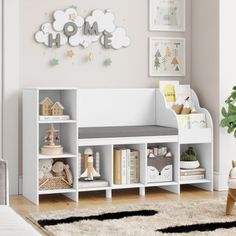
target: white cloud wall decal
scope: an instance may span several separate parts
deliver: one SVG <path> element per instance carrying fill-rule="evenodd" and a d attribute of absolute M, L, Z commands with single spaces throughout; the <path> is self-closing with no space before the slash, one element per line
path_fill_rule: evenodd
<path fill-rule="evenodd" d="M 114 32 L 111 33 L 111 37 L 109 38 L 111 42 L 110 43 L 110 44 L 112 48 L 117 50 L 123 47 L 128 47 L 130 44 L 130 39 L 126 34 L 126 32 L 124 28 L 119 27 L 117 28 L 116 28 Z M 101 41 L 101 42 L 104 46 L 104 36 L 102 36 Z"/>
<path fill-rule="evenodd" d="M 80 16 L 78 15 L 77 11 L 73 8 L 69 8 L 64 11 L 62 10 L 55 11 L 53 15 L 54 18 L 53 27 L 56 31 L 63 31 L 65 24 L 69 22 L 72 22 L 76 24 L 78 28 L 82 27 L 84 24 L 84 19 Z"/>
<path fill-rule="evenodd" d="M 38 43 L 42 43 L 46 46 L 51 47 L 55 46 L 59 47 L 68 43 L 71 46 L 75 47 L 80 45 L 85 48 L 89 46 L 93 43 L 99 41 L 99 37 L 101 43 L 105 49 L 113 48 L 114 49 L 118 49 L 130 46 L 130 39 L 127 35 L 125 29 L 121 27 L 117 27 L 115 24 L 115 17 L 113 13 L 109 10 L 104 11 L 97 9 L 92 11 L 90 15 L 84 18 L 80 16 L 75 8 L 68 8 L 65 10 L 59 10 L 55 11 L 53 15 L 53 19 L 54 19 L 52 23 L 46 23 L 42 25 L 40 30 L 35 33 L 35 39 Z"/>
<path fill-rule="evenodd" d="M 62 32 L 56 32 L 53 28 L 51 23 L 46 23 L 41 26 L 41 30 L 35 33 L 35 38 L 37 42 L 42 43 L 47 46 L 49 47 L 49 35 L 51 34 L 53 38 L 56 38 L 56 35 L 60 34 L 60 43 L 61 45 L 65 45 L 67 43 L 68 39 L 64 33 Z"/>
<path fill-rule="evenodd" d="M 108 32 L 112 32 L 114 31 L 116 26 L 115 25 L 114 23 L 115 17 L 111 12 L 110 10 L 106 10 L 104 13 L 102 10 L 94 10 L 91 14 L 91 16 L 88 16 L 85 21 L 89 23 L 91 27 L 96 21 L 98 25 L 98 29 L 99 33 L 101 33 L 105 31 Z"/>

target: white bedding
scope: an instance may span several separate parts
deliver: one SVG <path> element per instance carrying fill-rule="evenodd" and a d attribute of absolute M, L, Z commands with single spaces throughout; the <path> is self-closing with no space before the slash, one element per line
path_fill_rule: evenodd
<path fill-rule="evenodd" d="M 42 235 L 40 234 L 29 224 L 14 211 L 14 210 L 7 206 L 0 206 L 0 236 L 38 236 Z"/>

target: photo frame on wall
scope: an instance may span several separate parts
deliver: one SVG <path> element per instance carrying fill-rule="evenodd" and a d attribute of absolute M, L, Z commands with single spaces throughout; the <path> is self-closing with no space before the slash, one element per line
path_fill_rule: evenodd
<path fill-rule="evenodd" d="M 178 31 L 183 32 L 185 31 L 186 11 L 186 0 L 149 0 L 149 30 L 152 31 Z"/>
<path fill-rule="evenodd" d="M 184 38 L 169 38 L 155 37 L 151 37 L 149 40 L 149 75 L 152 76 L 164 77 L 165 76 L 184 76 L 186 75 L 185 40 Z"/>

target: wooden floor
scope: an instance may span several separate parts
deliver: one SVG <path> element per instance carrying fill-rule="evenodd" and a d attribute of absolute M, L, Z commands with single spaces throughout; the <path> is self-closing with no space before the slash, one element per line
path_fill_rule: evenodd
<path fill-rule="evenodd" d="M 18 196 L 10 196 L 10 206 L 23 217 L 26 218 L 29 214 L 50 211 L 66 209 L 77 208 L 84 208 L 94 206 L 99 206 L 97 207 L 122 204 L 133 203 L 151 202 L 156 201 L 187 200 L 191 199 L 195 200 L 200 199 L 209 199 L 220 198 L 226 196 L 226 192 L 209 192 L 195 188 L 191 186 L 185 186 L 181 188 L 181 194 L 179 195 L 172 193 L 156 188 L 150 188 L 146 190 L 146 197 L 140 197 L 137 190 L 119 190 L 113 191 L 113 196 L 112 200 L 106 200 L 104 192 L 100 192 L 80 193 L 80 201 L 76 203 L 68 199 L 61 195 L 50 195 L 44 196 L 40 198 L 40 204 L 38 207 L 20 195 Z"/>

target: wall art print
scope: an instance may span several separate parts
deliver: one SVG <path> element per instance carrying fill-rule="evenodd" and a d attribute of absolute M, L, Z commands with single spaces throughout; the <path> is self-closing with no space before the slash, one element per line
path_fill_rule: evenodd
<path fill-rule="evenodd" d="M 185 19 L 186 9 L 185 11 L 186 5 L 185 0 L 149 0 L 149 27 L 150 31 L 185 31 Z"/>
<path fill-rule="evenodd" d="M 82 46 L 84 49 L 96 42 L 100 42 L 102 46 L 106 49 L 120 49 L 124 47 L 128 47 L 130 44 L 130 38 L 127 36 L 126 31 L 123 27 L 117 26 L 115 23 L 115 17 L 113 13 L 109 10 L 104 11 L 97 9 L 92 11 L 90 15 L 86 17 L 83 17 L 79 15 L 76 8 L 71 7 L 64 10 L 58 10 L 53 13 L 53 21 L 42 24 L 40 30 L 35 33 L 35 38 L 36 42 L 41 43 L 50 48 L 53 47 L 60 47 L 64 45 L 68 44 L 73 47 Z"/>
<path fill-rule="evenodd" d="M 149 72 L 150 76 L 185 76 L 186 72 L 185 57 L 185 39 L 183 38 L 167 38 L 151 37 L 149 41 Z"/>

